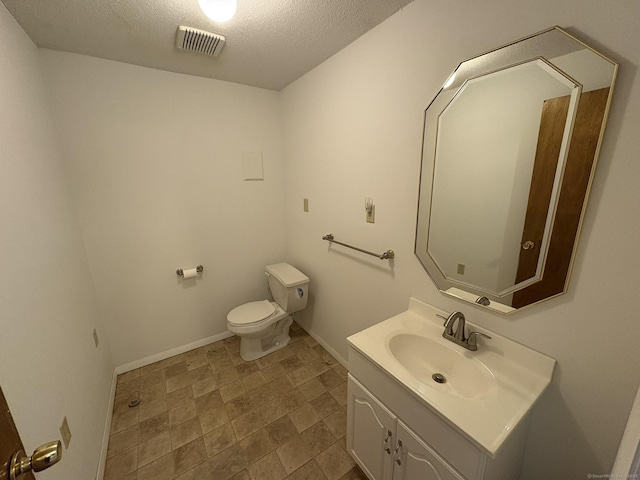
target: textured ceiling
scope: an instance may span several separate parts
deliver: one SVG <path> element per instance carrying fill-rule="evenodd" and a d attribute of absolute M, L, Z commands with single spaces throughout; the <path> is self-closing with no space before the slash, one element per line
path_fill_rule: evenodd
<path fill-rule="evenodd" d="M 216 24 L 202 14 L 196 0 L 1 0 L 37 46 L 87 55 L 170 71 L 224 80 L 276 90 L 280 90 L 346 46 L 413 0 L 239 0 L 236 16 L 225 24 Z M 218 58 L 176 49 L 175 44 L 176 29 L 180 24 L 224 35 L 227 42 Z"/>

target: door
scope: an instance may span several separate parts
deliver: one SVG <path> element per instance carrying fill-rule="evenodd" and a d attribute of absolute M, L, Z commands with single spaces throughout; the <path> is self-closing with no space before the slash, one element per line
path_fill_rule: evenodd
<path fill-rule="evenodd" d="M 396 430 L 397 443 L 396 444 L 397 451 L 394 457 L 394 463 L 393 480 L 466 480 L 462 476 L 451 467 L 446 461 L 441 458 L 425 443 L 417 436 L 400 420 L 398 420 Z"/>
<path fill-rule="evenodd" d="M 514 293 L 512 304 L 513 308 L 519 308 L 563 292 L 568 278 L 573 249 L 577 243 L 577 235 L 582 216 L 583 206 L 586 198 L 594 162 L 609 92 L 609 88 L 582 93 L 579 101 L 571 143 L 569 149 L 552 232 L 542 280 Z M 531 274 L 524 271 L 528 268 L 523 264 L 523 270 L 518 272 L 516 283 Z M 523 237 L 523 245 L 527 240 L 527 220 L 525 220 L 525 233 Z M 524 253 L 535 255 L 535 247 Z M 538 190 L 538 185 L 534 186 L 532 178 L 531 191 Z"/>
<path fill-rule="evenodd" d="M 9 465 L 12 455 L 19 450 L 24 450 L 23 445 L 14 422 L 9 408 L 1 388 L 0 389 L 0 410 L 1 408 L 0 418 L 0 480 L 9 480 Z M 21 476 L 21 480 L 36 480 L 32 472 L 27 472 Z"/>
<path fill-rule="evenodd" d="M 540 255 L 544 231 L 550 205 L 557 165 L 559 159 L 570 101 L 570 95 L 546 100 L 543 103 L 538 138 L 523 232 L 519 260 L 515 282 L 517 284 L 535 276 Z"/>
<path fill-rule="evenodd" d="M 347 450 L 356 461 L 370 480 L 390 480 L 392 476 L 393 465 L 392 460 L 393 436 L 396 417 L 353 378 L 349 374 L 348 385 L 347 440 Z"/>

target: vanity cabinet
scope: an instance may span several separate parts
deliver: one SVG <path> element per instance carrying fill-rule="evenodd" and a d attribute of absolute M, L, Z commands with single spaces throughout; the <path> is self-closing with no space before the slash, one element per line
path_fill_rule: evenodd
<path fill-rule="evenodd" d="M 393 464 L 392 451 L 394 447 L 393 443 L 397 417 L 363 387 L 349 374 L 348 381 L 347 449 L 352 456 L 360 465 L 371 480 L 386 480 L 392 478 Z"/>
<path fill-rule="evenodd" d="M 399 419 L 366 389 L 350 375 L 348 381 L 348 414 L 347 447 L 349 452 L 359 464 L 371 480 L 465 480 L 459 474 L 403 422 Z"/>
<path fill-rule="evenodd" d="M 525 418 L 504 443 L 496 455 L 489 454 L 431 408 L 420 401 L 409 391 L 356 350 L 350 346 L 349 351 L 348 401 L 347 410 L 347 450 L 370 480 L 518 480 L 529 422 Z"/>

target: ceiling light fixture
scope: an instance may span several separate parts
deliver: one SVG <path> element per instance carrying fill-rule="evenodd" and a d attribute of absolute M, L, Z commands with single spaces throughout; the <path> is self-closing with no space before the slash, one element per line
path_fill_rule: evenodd
<path fill-rule="evenodd" d="M 228 21 L 235 15 L 237 7 L 237 0 L 198 0 L 198 4 L 207 17 L 216 22 L 222 23 Z"/>

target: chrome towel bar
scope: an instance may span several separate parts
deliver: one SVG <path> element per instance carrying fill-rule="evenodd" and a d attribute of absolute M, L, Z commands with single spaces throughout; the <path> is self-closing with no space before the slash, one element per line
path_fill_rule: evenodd
<path fill-rule="evenodd" d="M 390 249 L 383 253 L 379 254 L 362 249 L 342 242 L 338 241 L 334 239 L 334 235 L 330 233 L 331 234 L 324 235 L 321 239 L 344 246 L 358 251 L 369 255 L 374 256 L 382 260 L 389 259 L 394 259 L 395 255 L 394 251 Z"/>

